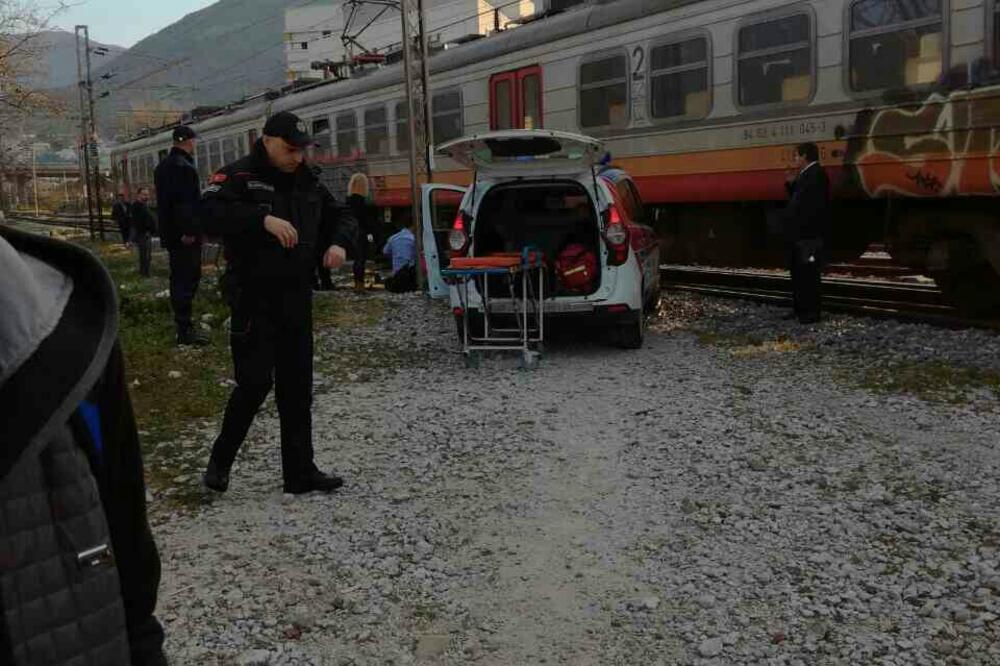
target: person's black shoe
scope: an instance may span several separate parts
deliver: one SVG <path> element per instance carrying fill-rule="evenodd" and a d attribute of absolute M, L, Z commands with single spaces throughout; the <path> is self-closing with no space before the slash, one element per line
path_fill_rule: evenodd
<path fill-rule="evenodd" d="M 207 346 L 211 341 L 204 335 L 193 328 L 177 332 L 176 342 L 178 346 L 190 345 L 191 346 Z"/>
<path fill-rule="evenodd" d="M 217 467 L 214 461 L 210 460 L 203 476 L 203 481 L 205 486 L 210 489 L 219 492 L 224 492 L 228 489 L 229 481 L 229 475 L 228 471 L 224 472 Z"/>
<path fill-rule="evenodd" d="M 343 485 L 344 481 L 342 478 L 334 474 L 328 475 L 316 469 L 293 481 L 285 480 L 283 489 L 285 493 L 296 494 L 301 494 L 313 491 L 317 491 L 329 493 L 338 489 Z"/>

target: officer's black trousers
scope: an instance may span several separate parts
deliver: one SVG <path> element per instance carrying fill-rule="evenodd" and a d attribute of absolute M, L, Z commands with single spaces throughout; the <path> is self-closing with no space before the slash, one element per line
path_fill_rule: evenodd
<path fill-rule="evenodd" d="M 145 277 L 149 277 L 152 251 L 152 244 L 150 234 L 145 232 L 134 234 L 133 238 L 138 252 L 139 268 L 139 275 Z"/>
<path fill-rule="evenodd" d="M 258 410 L 273 386 L 280 419 L 282 467 L 284 480 L 289 482 L 314 469 L 311 418 L 313 365 L 312 295 L 308 285 L 301 285 L 294 288 L 270 291 L 259 295 L 242 294 L 235 303 L 231 324 L 231 347 L 237 385 L 232 392 L 226 408 L 221 432 L 213 446 L 212 459 L 221 470 L 229 470 Z"/>
<path fill-rule="evenodd" d="M 201 277 L 201 243 L 195 243 L 186 246 L 178 241 L 176 246 L 169 248 L 169 260 L 170 276 L 169 281 L 170 299 L 179 334 L 192 329 L 192 305 Z"/>
<path fill-rule="evenodd" d="M 789 263 L 791 276 L 794 314 L 802 321 L 813 321 L 819 319 L 821 314 L 821 282 L 822 248 L 818 247 L 812 254 L 814 261 L 807 261 L 809 252 L 803 252 L 799 243 L 792 250 Z M 812 241 L 814 247 L 816 241 Z"/>

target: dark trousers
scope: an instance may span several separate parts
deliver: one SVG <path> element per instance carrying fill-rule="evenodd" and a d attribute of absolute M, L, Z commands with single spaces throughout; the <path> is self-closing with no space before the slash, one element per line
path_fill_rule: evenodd
<path fill-rule="evenodd" d="M 801 320 L 814 320 L 819 318 L 821 314 L 821 276 L 823 247 L 816 241 L 805 240 L 795 242 L 790 250 L 789 263 L 791 276 L 794 314 Z M 810 255 L 813 260 L 809 261 Z"/>
<path fill-rule="evenodd" d="M 137 248 L 139 263 L 139 275 L 145 277 L 150 277 L 150 269 L 152 248 L 151 235 L 148 233 L 137 233 L 133 235 L 133 240 Z"/>
<path fill-rule="evenodd" d="M 169 264 L 170 272 L 169 285 L 171 305 L 173 310 L 178 332 L 186 332 L 192 328 L 192 303 L 197 291 L 201 275 L 201 243 L 186 245 L 179 243 L 169 249 Z"/>
<path fill-rule="evenodd" d="M 358 237 L 356 243 L 356 254 L 353 264 L 353 274 L 355 283 L 364 282 L 366 263 L 369 250 L 369 244 L 367 235 L 363 230 L 358 233 Z"/>
<path fill-rule="evenodd" d="M 333 288 L 331 270 L 324 266 L 324 256 L 327 248 L 324 248 L 322 252 L 318 252 L 315 257 L 315 271 L 316 279 L 314 287 L 320 289 L 329 290 Z"/>
<path fill-rule="evenodd" d="M 310 290 L 304 286 L 288 290 L 275 290 L 263 295 L 240 294 L 233 309 L 230 338 L 236 385 L 228 401 L 221 431 L 213 446 L 212 459 L 221 470 L 229 470 L 256 414 L 273 386 L 280 419 L 282 471 L 285 482 L 295 481 L 303 474 L 314 469 L 311 420 L 313 365 L 312 305 Z"/>
<path fill-rule="evenodd" d="M 122 238 L 122 244 L 128 244 L 130 237 L 130 230 L 128 221 L 124 219 L 116 221 L 118 225 Z"/>

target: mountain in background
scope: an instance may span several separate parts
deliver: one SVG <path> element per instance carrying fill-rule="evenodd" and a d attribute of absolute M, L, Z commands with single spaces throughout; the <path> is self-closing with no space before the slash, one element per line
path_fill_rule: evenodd
<path fill-rule="evenodd" d="M 45 52 L 45 61 L 39 64 L 33 83 L 34 87 L 44 89 L 59 88 L 73 86 L 77 80 L 76 40 L 74 33 L 62 31 L 47 31 L 38 34 L 37 43 Z M 105 64 L 112 62 L 126 50 L 122 47 L 91 42 L 91 48 L 102 47 L 108 50 L 108 56 L 92 56 L 92 65 L 96 63 Z"/>
<path fill-rule="evenodd" d="M 191 14 L 140 41 L 109 64 L 103 64 L 94 71 L 95 96 L 108 91 L 108 97 L 98 99 L 98 113 L 103 137 L 123 136 L 145 125 L 159 125 L 161 120 L 198 106 L 223 104 L 268 88 L 279 87 L 285 83 L 284 14 L 286 8 L 318 4 L 333 4 L 322 0 L 220 0 L 210 6 Z M 101 75 L 110 75 L 109 79 L 100 79 Z"/>

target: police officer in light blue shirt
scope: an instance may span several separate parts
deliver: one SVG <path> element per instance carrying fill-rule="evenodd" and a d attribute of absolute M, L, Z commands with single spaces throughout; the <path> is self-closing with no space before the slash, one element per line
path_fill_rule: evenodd
<path fill-rule="evenodd" d="M 386 280 L 385 285 L 386 290 L 393 292 L 413 291 L 416 287 L 416 246 L 414 232 L 410 229 L 405 227 L 388 239 L 382 253 L 391 260 L 392 268 L 392 275 Z"/>

